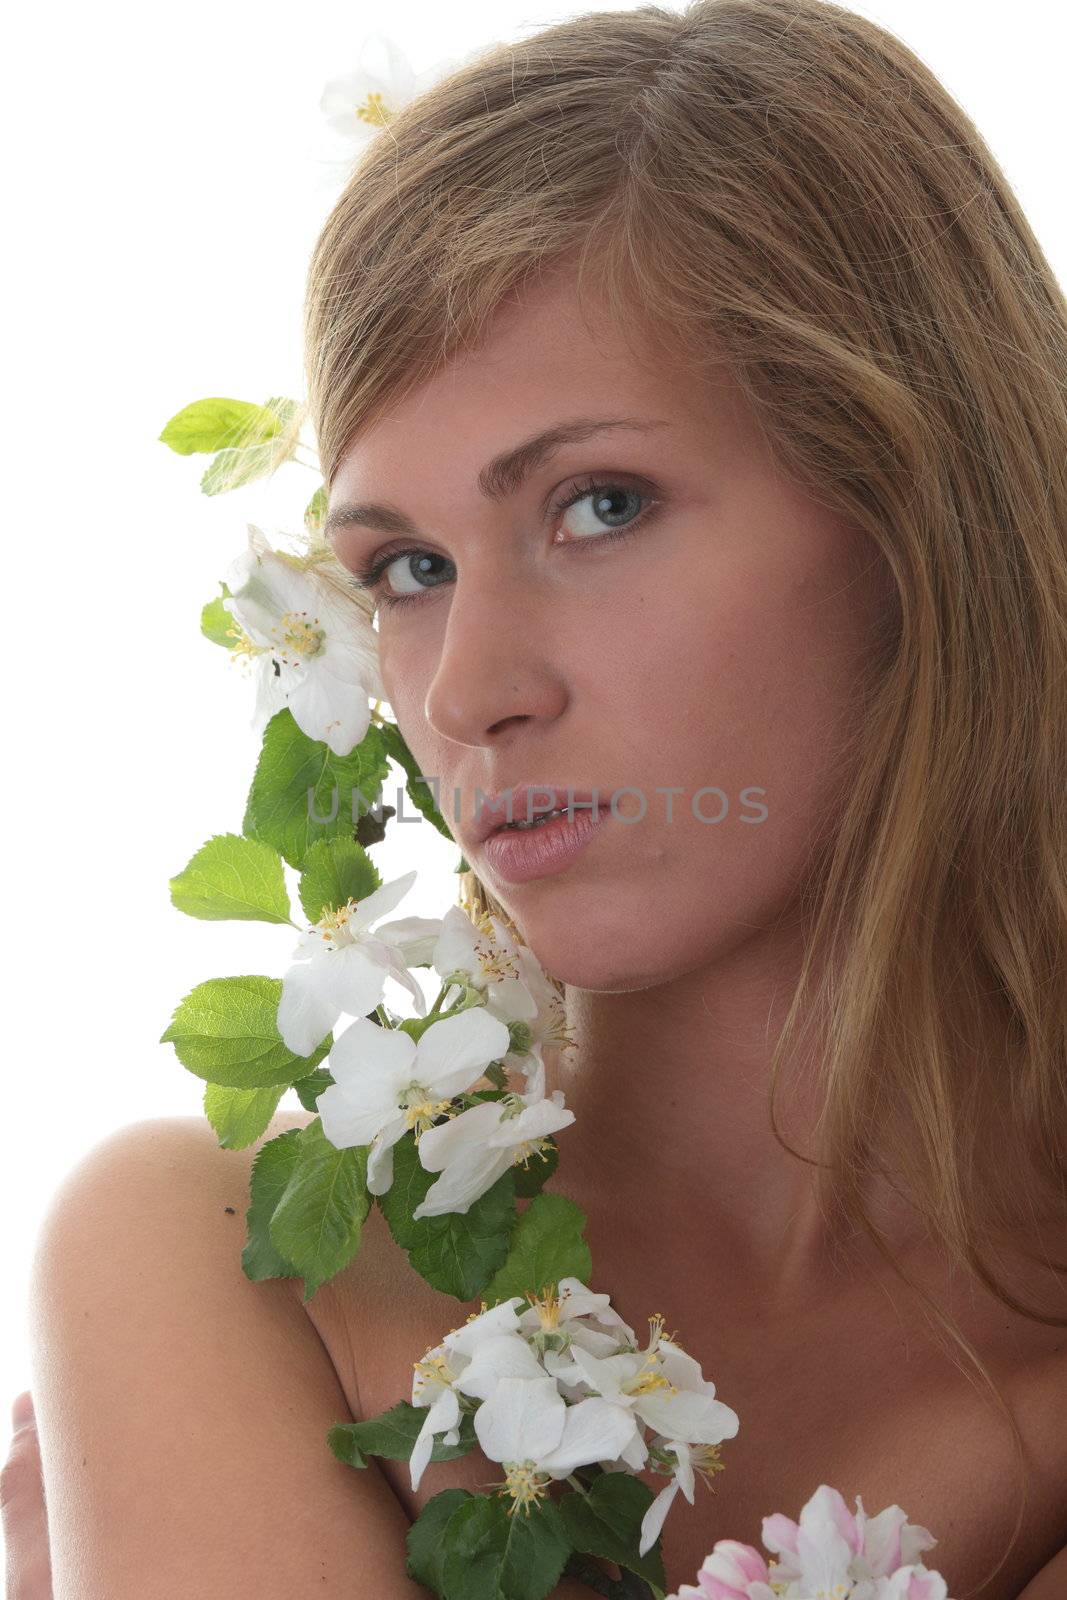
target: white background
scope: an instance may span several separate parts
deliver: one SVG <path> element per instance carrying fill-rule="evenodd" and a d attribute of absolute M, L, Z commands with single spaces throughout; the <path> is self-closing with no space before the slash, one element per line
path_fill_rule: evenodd
<path fill-rule="evenodd" d="M 354 68 L 363 37 L 384 27 L 420 72 L 496 39 L 517 39 L 570 13 L 532 0 L 464 0 L 457 6 L 397 0 L 386 9 L 326 0 L 190 0 L 168 7 L 112 3 L 23 6 L 6 26 L 1 107 L 5 161 L 3 511 L 6 871 L 5 1123 L 0 1177 L 5 1291 L 0 1320 L 0 1430 L 10 1398 L 31 1384 L 25 1298 L 36 1228 L 60 1180 L 101 1137 L 138 1118 L 202 1114 L 202 1086 L 159 1039 L 178 1000 L 203 978 L 243 972 L 282 974 L 295 936 L 284 927 L 190 920 L 171 906 L 167 882 L 212 833 L 238 831 L 259 741 L 249 732 L 250 692 L 222 652 L 198 634 L 199 609 L 245 541 L 245 522 L 294 523 L 318 479 L 289 464 L 272 481 L 209 500 L 197 487 L 207 456 L 178 457 L 157 441 L 165 420 L 193 398 L 303 396 L 299 312 L 308 255 L 353 156 L 318 112 L 323 83 Z M 905 39 L 966 108 L 1000 160 L 1061 280 L 1065 261 L 1063 60 L 1067 31 L 1058 8 L 1035 0 L 993 5 L 964 0 L 889 0 L 854 7 Z M 421 878 L 395 915 L 440 916 L 455 897 L 457 849 L 423 823 L 394 829 L 374 857 L 385 881 L 416 865 Z"/>

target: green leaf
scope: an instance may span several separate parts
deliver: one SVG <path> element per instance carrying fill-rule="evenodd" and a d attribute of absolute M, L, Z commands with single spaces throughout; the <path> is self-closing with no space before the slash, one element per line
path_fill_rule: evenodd
<path fill-rule="evenodd" d="M 274 409 L 230 398 L 212 397 L 193 402 L 171 417 L 158 438 L 178 454 L 186 455 L 265 443 L 282 431 L 283 420 Z"/>
<path fill-rule="evenodd" d="M 472 1498 L 470 1492 L 460 1487 L 442 1490 L 429 1500 L 407 1532 L 407 1572 L 413 1579 L 439 1596 L 443 1596 L 443 1575 L 444 1553 L 442 1538 L 446 1525 L 458 1508 Z"/>
<path fill-rule="evenodd" d="M 290 907 L 282 859 L 270 845 L 243 835 L 227 833 L 214 836 L 197 851 L 181 873 L 170 879 L 171 902 L 186 914 L 206 920 L 260 920 L 291 925 Z"/>
<path fill-rule="evenodd" d="M 328 496 L 324 485 L 320 485 L 312 496 L 305 509 L 303 516 L 304 525 L 309 533 L 317 533 L 321 528 L 328 510 Z"/>
<path fill-rule="evenodd" d="M 283 980 L 259 975 L 214 978 L 197 985 L 180 1001 L 160 1042 L 173 1042 L 179 1060 L 192 1074 L 224 1087 L 247 1089 L 289 1086 L 308 1075 L 328 1053 L 334 1040 L 331 1032 L 309 1057 L 296 1056 L 285 1044 L 277 1028 L 277 1014 Z"/>
<path fill-rule="evenodd" d="M 203 1101 L 204 1112 L 218 1136 L 220 1146 L 229 1149 L 243 1149 L 256 1141 L 267 1129 L 285 1090 L 285 1086 L 262 1089 L 239 1089 L 208 1082 L 205 1086 Z"/>
<path fill-rule="evenodd" d="M 319 1287 L 347 1265 L 359 1250 L 363 1222 L 371 1205 L 366 1183 L 367 1146 L 339 1149 L 326 1138 L 318 1118 L 299 1131 L 296 1163 L 268 1226 L 272 1245 L 305 1278 L 305 1304 Z"/>
<path fill-rule="evenodd" d="M 307 1110 L 314 1112 L 317 1108 L 317 1100 L 320 1094 L 335 1081 L 331 1073 L 326 1068 L 317 1068 L 315 1071 L 298 1080 L 293 1086 L 302 1106 Z"/>
<path fill-rule="evenodd" d="M 585 1214 L 574 1202 L 559 1194 L 542 1194 L 534 1198 L 516 1226 L 507 1258 L 484 1292 L 489 1305 L 516 1295 L 539 1294 L 548 1284 L 558 1284 L 562 1278 L 572 1276 L 588 1284 L 592 1268 L 591 1253 L 581 1234 L 586 1222 Z"/>
<path fill-rule="evenodd" d="M 481 1295 L 488 1281 L 506 1259 L 515 1216 L 513 1170 L 509 1170 L 465 1212 L 413 1220 L 412 1214 L 437 1176 L 421 1167 L 413 1134 L 406 1135 L 394 1148 L 394 1180 L 389 1190 L 377 1199 L 396 1242 L 408 1252 L 411 1265 L 434 1287 L 464 1302 Z"/>
<path fill-rule="evenodd" d="M 293 1128 L 265 1143 L 257 1153 L 252 1164 L 250 1181 L 251 1203 L 246 1215 L 248 1237 L 241 1256 L 242 1271 L 252 1282 L 278 1277 L 299 1276 L 298 1269 L 282 1256 L 270 1238 L 269 1223 L 298 1161 L 300 1128 Z"/>
<path fill-rule="evenodd" d="M 309 922 L 317 923 L 326 909 L 335 909 L 345 904 L 350 897 L 359 900 L 368 896 L 381 886 L 381 877 L 366 851 L 352 837 L 338 836 L 318 840 L 308 849 L 299 885 L 299 898 Z"/>
<path fill-rule="evenodd" d="M 292 865 L 302 871 L 312 845 L 319 840 L 354 834 L 353 812 L 374 805 L 389 769 L 378 727 L 370 725 L 364 739 L 345 757 L 336 757 L 324 742 L 310 739 L 299 729 L 287 706 L 273 716 L 267 726 L 242 825 L 244 834 L 272 845 Z"/>
<path fill-rule="evenodd" d="M 240 629 L 235 619 L 222 603 L 230 594 L 228 586 L 222 581 L 220 595 L 207 602 L 202 608 L 200 625 L 202 633 L 212 642 L 232 650 L 240 636 Z"/>
<path fill-rule="evenodd" d="M 211 496 L 230 491 L 270 474 L 292 453 L 293 444 L 286 451 L 278 442 L 264 443 L 243 448 L 222 450 L 214 456 L 200 479 L 200 487 L 203 493 Z"/>
<path fill-rule="evenodd" d="M 286 397 L 271 397 L 265 401 L 264 408 L 276 416 L 283 430 L 299 427 L 299 422 L 302 415 L 303 409 L 299 402 Z"/>
<path fill-rule="evenodd" d="M 516 1196 L 520 1198 L 531 1198 L 540 1193 L 545 1183 L 555 1172 L 558 1166 L 559 1156 L 558 1145 L 551 1136 L 546 1136 L 546 1144 L 544 1149 L 530 1157 L 528 1165 L 520 1163 L 515 1166 L 515 1174 Z"/>
<path fill-rule="evenodd" d="M 394 724 L 385 722 L 379 728 L 387 755 L 396 760 L 406 773 L 405 790 L 416 807 L 450 843 L 455 843 L 454 837 L 434 801 L 432 788 L 428 784 L 398 727 Z"/>
<path fill-rule="evenodd" d="M 587 1493 L 569 1492 L 560 1499 L 559 1508 L 572 1544 L 577 1551 L 615 1562 L 662 1592 L 665 1582 L 660 1538 L 643 1558 L 638 1553 L 641 1520 L 654 1498 L 653 1490 L 635 1476 L 621 1472 L 607 1472 L 597 1477 Z"/>
<path fill-rule="evenodd" d="M 545 1600 L 558 1582 L 571 1549 L 569 1535 L 555 1502 L 545 1499 L 526 1515 L 518 1511 L 510 1516 L 502 1497 L 476 1496 L 453 1512 L 441 1537 L 444 1548 L 443 1578 L 446 1600 Z"/>
<path fill-rule="evenodd" d="M 354 1467 L 365 1468 L 371 1456 L 400 1461 L 408 1461 L 427 1414 L 426 1408 L 401 1402 L 376 1418 L 334 1426 L 326 1437 L 329 1447 L 338 1459 Z M 442 1435 L 435 1436 L 431 1462 L 439 1462 L 457 1459 L 468 1454 L 477 1442 L 473 1426 L 473 1413 L 465 1413 L 459 1425 L 460 1439 L 456 1445 L 446 1445 Z"/>

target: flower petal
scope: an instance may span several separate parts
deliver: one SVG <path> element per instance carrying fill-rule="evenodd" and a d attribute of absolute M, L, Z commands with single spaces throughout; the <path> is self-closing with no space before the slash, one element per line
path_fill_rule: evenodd
<path fill-rule="evenodd" d="M 678 1483 L 674 1479 L 658 1494 L 645 1513 L 641 1524 L 639 1546 L 639 1555 L 644 1556 L 656 1541 L 678 1490 Z"/>
<path fill-rule="evenodd" d="M 589 1397 L 567 1407 L 562 1435 L 556 1448 L 537 1460 L 538 1467 L 560 1479 L 581 1466 L 619 1459 L 638 1431 L 634 1415 L 600 1397 Z"/>
<path fill-rule="evenodd" d="M 503 1023 L 489 1015 L 484 1006 L 478 1005 L 436 1021 L 422 1034 L 418 1042 L 415 1067 L 418 1080 L 444 1097 L 450 1097 L 468 1088 L 481 1077 L 490 1062 L 502 1058 L 509 1046 L 508 1030 Z"/>
<path fill-rule="evenodd" d="M 339 1010 L 324 993 L 310 962 L 300 962 L 290 967 L 283 976 L 277 1016 L 278 1029 L 288 1049 L 302 1057 L 310 1056 L 338 1020 Z"/>
<path fill-rule="evenodd" d="M 554 1449 L 559 1442 L 564 1428 L 566 1407 L 553 1379 L 543 1374 L 533 1377 L 504 1377 L 498 1380 L 488 1397 L 474 1414 L 474 1428 L 483 1452 L 492 1460 L 502 1462 L 537 1460 Z"/>

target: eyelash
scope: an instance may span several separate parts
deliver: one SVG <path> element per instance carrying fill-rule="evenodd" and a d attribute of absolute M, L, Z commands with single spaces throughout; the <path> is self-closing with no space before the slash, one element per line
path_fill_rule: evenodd
<path fill-rule="evenodd" d="M 606 494 L 620 489 L 640 497 L 647 503 L 629 523 L 615 528 L 605 528 L 601 534 L 575 542 L 599 544 L 624 537 L 647 523 L 661 502 L 635 485 L 617 481 L 586 478 L 551 508 L 551 516 L 556 519 L 581 500 L 595 494 Z M 362 567 L 350 578 L 353 586 L 362 591 L 376 591 L 387 568 L 402 557 L 435 553 L 416 546 L 409 546 L 384 552 Z M 377 603 L 387 609 L 421 601 L 419 593 L 392 595 L 383 589 L 376 596 Z M 422 592 L 432 592 L 434 585 Z"/>

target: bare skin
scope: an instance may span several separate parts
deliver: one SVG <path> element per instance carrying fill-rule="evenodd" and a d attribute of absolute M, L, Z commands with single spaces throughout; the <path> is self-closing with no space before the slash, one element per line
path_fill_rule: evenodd
<path fill-rule="evenodd" d="M 873 545 L 779 472 L 752 417 L 726 380 L 711 388 L 579 314 L 570 282 L 561 277 L 501 312 L 487 346 L 444 371 L 353 440 L 335 476 L 330 503 L 389 502 L 418 526 L 414 539 L 351 523 L 332 534 L 338 558 L 355 572 L 377 555 L 412 547 L 435 559 L 396 558 L 378 585 L 381 658 L 387 697 L 424 773 L 439 776 L 442 807 L 468 859 L 509 911 L 543 965 L 567 983 L 567 1013 L 580 1048 L 555 1076 L 578 1120 L 561 1137 L 561 1187 L 587 1209 L 597 1279 L 634 1325 L 660 1309 L 742 1417 L 740 1436 L 722 1451 L 727 1468 L 693 1511 L 677 1501 L 664 1536 L 669 1581 L 689 1581 L 713 1534 L 759 1541 L 759 1516 L 777 1508 L 794 1514 L 822 1480 L 877 1510 L 894 1500 L 940 1535 L 939 1559 L 961 1595 L 994 1565 L 1011 1526 L 1011 1453 L 1002 1424 L 924 1335 L 917 1309 L 865 1242 L 852 1241 L 846 1262 L 831 1250 L 809 1168 L 774 1141 L 766 1109 L 771 1049 L 803 948 L 795 895 L 812 843 L 827 836 L 847 774 L 859 682 L 892 599 L 887 573 Z M 1015 1317 L 977 1290 L 956 1286 L 951 1303 L 1019 1404 L 1039 1486 L 1025 1539 L 985 1595 L 1009 1600 L 1067 1538 L 1067 1444 L 1049 1422 L 1067 1387 L 1064 1332 Z M 497 878 L 470 831 L 477 791 L 500 791 L 527 782 L 641 791 L 649 807 L 639 824 L 612 819 L 565 871 L 516 885 Z M 417 1284 L 391 1302 L 398 1338 L 384 1338 L 375 1297 L 373 1351 L 354 1302 L 349 1332 L 365 1414 L 388 1404 L 405 1382 L 423 1295 Z M 655 420 L 647 431 L 613 429 L 563 447 L 499 504 L 479 492 L 478 473 L 493 454 L 576 417 Z M 930 1288 L 946 1290 L 944 1264 L 924 1252 L 911 1208 L 883 1187 L 868 1196 L 893 1245 Z M 796 1060 L 777 1114 L 784 1138 L 806 1152 L 817 1107 L 810 1062 Z M 646 498 L 585 499 L 561 515 L 542 513 L 588 476 Z M 694 818 L 688 800 L 706 784 L 729 796 L 729 817 L 712 827 Z M 758 785 L 770 816 L 760 827 L 738 821 L 741 791 Z M 658 785 L 680 786 L 670 823 Z M 626 518 L 635 532 L 615 541 L 604 530 Z M 427 1343 L 439 1336 L 441 1318 L 425 1317 Z M 1034 1296 L 1048 1305 L 1048 1280 L 1033 1280 Z"/>
<path fill-rule="evenodd" d="M 450 368 L 353 441 L 331 490 L 331 511 L 350 500 L 392 502 L 423 530 L 414 540 L 351 524 L 334 537 L 348 567 L 411 543 L 444 559 L 424 565 L 440 584 L 380 617 L 387 696 L 469 859 L 507 907 L 545 968 L 562 978 L 579 1051 L 552 1076 L 578 1117 L 562 1135 L 559 1187 L 586 1209 L 596 1279 L 633 1326 L 660 1310 L 742 1420 L 714 1489 L 672 1509 L 663 1538 L 669 1586 L 690 1582 L 715 1537 L 759 1542 L 762 1515 L 797 1512 L 821 1481 L 876 1511 L 895 1500 L 940 1538 L 930 1558 L 963 1600 L 996 1564 L 1012 1525 L 1013 1456 L 1000 1418 L 930 1341 L 915 1303 L 861 1240 L 832 1252 L 807 1166 L 782 1151 L 766 1125 L 770 1051 L 802 948 L 794 901 L 810 845 L 832 827 L 857 716 L 855 687 L 891 594 L 872 548 L 778 472 L 729 385 L 704 390 L 648 350 L 640 361 L 609 326 L 585 327 L 563 282 L 502 314 L 488 347 Z M 124 1131 L 68 1182 L 43 1234 L 37 1274 L 35 1379 L 59 1600 L 143 1600 L 217 1590 L 217 1551 L 231 1553 L 227 1594 L 264 1600 L 313 1590 L 403 1600 L 420 1592 L 403 1574 L 402 1527 L 434 1493 L 453 1484 L 483 1489 L 501 1474 L 478 1456 L 428 1469 L 415 1496 L 402 1463 L 355 1473 L 329 1458 L 322 1440 L 329 1423 L 379 1413 L 410 1392 L 411 1364 L 469 1311 L 417 1279 L 372 1210 L 357 1259 L 304 1305 L 300 1279 L 249 1285 L 239 1267 L 251 1150 L 220 1151 L 206 1123 L 174 1119 Z M 869 1199 L 910 1271 L 947 1299 L 1014 1402 L 1030 1458 L 1030 1512 L 1009 1564 L 981 1592 L 984 1600 L 1063 1600 L 1066 1531 L 1065 1333 L 1016 1316 L 967 1283 L 945 1284 L 945 1265 L 924 1248 L 906 1204 L 877 1191 Z M 636 826 L 614 818 L 566 871 L 517 886 L 497 880 L 469 833 L 475 794 L 526 782 L 642 791 L 649 811 Z M 566 446 L 507 500 L 488 501 L 476 485 L 487 458 L 562 420 L 624 416 L 663 421 L 649 432 L 612 430 Z M 592 496 L 556 516 L 540 509 L 589 474 L 662 502 L 627 538 L 607 539 Z M 806 1152 L 816 1108 L 811 1063 L 799 1062 L 777 1109 L 784 1138 Z M 698 822 L 688 802 L 703 785 L 718 785 L 731 805 L 721 825 Z M 768 821 L 745 826 L 742 790 L 761 787 Z M 265 1138 L 311 1119 L 296 1111 L 277 1117 Z M 395 561 L 390 579 L 413 591 L 413 563 Z M 1022 1295 L 1047 1306 L 1051 1295 L 1035 1273 Z M 657 785 L 679 785 L 672 824 Z M 566 1581 L 555 1600 L 578 1600 L 589 1591 Z"/>

